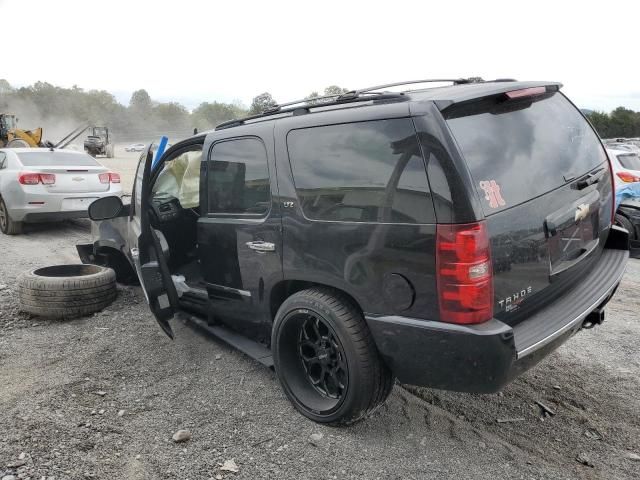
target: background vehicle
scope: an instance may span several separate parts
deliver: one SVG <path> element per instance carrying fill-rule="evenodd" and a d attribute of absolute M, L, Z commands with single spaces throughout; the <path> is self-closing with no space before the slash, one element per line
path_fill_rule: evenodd
<path fill-rule="evenodd" d="M 84 142 L 84 150 L 92 156 L 95 157 L 102 154 L 108 158 L 113 158 L 114 154 L 114 148 L 113 141 L 110 135 L 107 127 L 97 127 L 89 127 L 89 134 Z"/>
<path fill-rule="evenodd" d="M 5 147 L 17 148 L 26 147 L 38 147 L 42 146 L 42 128 L 38 128 L 33 130 L 22 130 L 17 127 L 18 120 L 15 115 L 6 113 L 0 113 L 0 148 Z"/>
<path fill-rule="evenodd" d="M 141 152 L 145 149 L 145 144 L 141 143 L 136 143 L 125 147 L 125 151 L 128 152 Z"/>
<path fill-rule="evenodd" d="M 617 148 L 607 148 L 607 153 L 611 161 L 612 169 L 614 173 L 614 179 L 617 187 L 623 186 L 625 183 L 640 182 L 640 156 L 636 153 L 628 150 L 624 150 Z"/>
<path fill-rule="evenodd" d="M 0 149 L 0 229 L 2 233 L 11 235 L 21 233 L 23 222 L 37 222 L 56 221 L 65 219 L 87 217 L 87 209 L 91 202 L 99 198 L 121 194 L 119 174 L 111 172 L 85 153 L 45 148 L 17 148 L 15 149 Z"/>
<path fill-rule="evenodd" d="M 620 150 L 617 145 L 616 149 L 608 148 L 607 152 L 610 159 L 615 180 L 616 190 L 623 188 L 627 185 L 640 182 L 640 156 L 636 153 L 629 150 Z M 615 223 L 626 229 L 629 233 L 631 244 L 631 253 L 632 257 L 636 258 L 640 257 L 640 245 L 637 244 L 640 239 L 640 197 L 624 198 L 616 210 Z"/>
<path fill-rule="evenodd" d="M 615 149 L 624 151 L 628 151 L 640 154 L 640 142 L 636 139 L 631 138 L 627 139 L 623 138 L 619 138 L 615 139 L 607 139 L 603 140 L 603 142 L 607 148 Z"/>
<path fill-rule="evenodd" d="M 149 147 L 138 167 L 131 206 L 124 206 L 119 198 L 104 198 L 92 204 L 89 211 L 99 235 L 94 244 L 77 246 L 83 261 L 118 261 L 137 272 L 159 326 L 170 336 L 173 315 L 185 317 L 267 365 L 274 365 L 285 393 L 301 413 L 318 422 L 348 425 L 377 407 L 390 393 L 394 377 L 404 383 L 479 393 L 496 392 L 580 330 L 603 322 L 603 309 L 621 280 L 628 256 L 628 232 L 612 226 L 614 209 L 612 171 L 600 140 L 579 111 L 560 93 L 560 83 L 452 80 L 452 86 L 401 92 L 380 91 L 415 81 L 332 95 L 320 104 L 303 101 L 271 107 L 263 114 L 221 124 L 215 130 L 175 144 L 156 163 Z"/>

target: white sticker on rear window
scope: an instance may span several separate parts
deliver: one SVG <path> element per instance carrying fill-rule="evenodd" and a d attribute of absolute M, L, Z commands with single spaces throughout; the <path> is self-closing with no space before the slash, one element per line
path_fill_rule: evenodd
<path fill-rule="evenodd" d="M 493 209 L 507 205 L 501 194 L 500 187 L 498 183 L 494 180 L 489 180 L 487 181 L 480 181 L 479 184 L 483 190 L 485 194 L 484 198 L 489 202 L 489 206 Z"/>

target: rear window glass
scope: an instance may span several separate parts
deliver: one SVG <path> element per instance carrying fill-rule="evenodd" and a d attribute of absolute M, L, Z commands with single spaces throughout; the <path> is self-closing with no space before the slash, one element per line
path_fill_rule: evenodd
<path fill-rule="evenodd" d="M 565 184 L 567 180 L 586 173 L 606 160 L 605 153 L 594 131 L 573 105 L 561 93 L 552 93 L 535 100 L 513 100 L 504 102 L 494 99 L 452 109 L 444 114 L 468 165 L 480 197 L 487 200 L 483 204 L 486 214 L 506 209 L 541 195 Z"/>
<path fill-rule="evenodd" d="M 640 157 L 636 154 L 621 154 L 617 156 L 618 160 L 623 167 L 627 169 L 634 170 L 640 170 Z"/>
<path fill-rule="evenodd" d="M 411 119 L 393 119 L 316 127 L 294 130 L 288 134 L 287 141 L 296 190 L 304 213 L 309 219 L 332 221 L 402 223 L 434 223 L 434 213 L 423 159 L 418 144 Z"/>
<path fill-rule="evenodd" d="M 62 152 L 57 151 L 53 152 L 47 151 L 45 152 L 29 152 L 19 153 L 18 156 L 21 163 L 25 166 L 39 167 L 56 166 L 101 166 L 98 162 L 90 156 L 86 154 Z"/>

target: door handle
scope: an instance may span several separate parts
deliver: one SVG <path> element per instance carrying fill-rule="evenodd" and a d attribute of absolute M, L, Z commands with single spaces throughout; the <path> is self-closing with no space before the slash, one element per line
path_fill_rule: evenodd
<path fill-rule="evenodd" d="M 247 247 L 258 252 L 275 252 L 275 244 L 273 243 L 261 241 L 246 242 Z"/>

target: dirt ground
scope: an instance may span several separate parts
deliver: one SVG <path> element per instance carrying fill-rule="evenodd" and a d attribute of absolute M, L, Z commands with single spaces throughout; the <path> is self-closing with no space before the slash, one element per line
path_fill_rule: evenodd
<path fill-rule="evenodd" d="M 17 311 L 15 277 L 30 267 L 77 262 L 74 244 L 89 241 L 89 221 L 80 220 L 52 225 L 29 226 L 20 237 L 0 237 L 0 478 L 65 479 L 106 478 L 146 479 L 273 478 L 329 479 L 423 478 L 622 479 L 640 478 L 640 323 L 640 260 L 631 260 L 621 287 L 608 308 L 605 325 L 578 334 L 537 367 L 496 395 L 469 395 L 396 385 L 386 405 L 368 419 L 350 428 L 339 429 L 317 425 L 300 416 L 286 399 L 273 372 L 214 339 L 204 336 L 183 324 L 175 325 L 176 340 L 172 342 L 161 332 L 147 308 L 140 287 L 119 287 L 119 297 L 111 307 L 95 316 L 64 322 L 43 320 Z M 110 160 L 110 168 L 134 172 L 137 154 Z M 178 429 L 188 429 L 193 437 L 186 443 L 173 443 L 172 436 Z M 226 460 L 234 460 L 238 473 L 220 469 Z M 556 413 L 545 417 L 537 400 Z M 310 442 L 311 434 L 322 434 L 321 440 Z"/>

